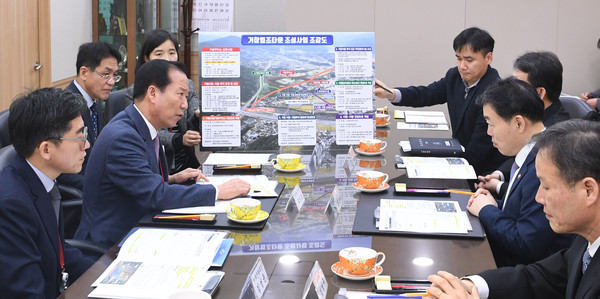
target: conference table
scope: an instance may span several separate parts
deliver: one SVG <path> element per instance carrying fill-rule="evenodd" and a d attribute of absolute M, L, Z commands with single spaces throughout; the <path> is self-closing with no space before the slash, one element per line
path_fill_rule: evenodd
<path fill-rule="evenodd" d="M 327 298 L 333 298 L 340 288 L 358 291 L 373 292 L 373 280 L 348 280 L 335 275 L 330 267 L 339 260 L 338 253 L 342 248 L 355 246 L 370 247 L 385 254 L 386 258 L 382 266 L 384 275 L 389 275 L 395 280 L 422 281 L 439 270 L 445 270 L 459 276 L 476 273 L 496 267 L 487 238 L 465 238 L 450 236 L 412 235 L 358 235 L 351 233 L 358 204 L 362 201 L 396 197 L 391 190 L 379 193 L 362 193 L 351 186 L 356 180 L 356 170 L 371 169 L 381 171 L 389 175 L 390 186 L 397 182 L 404 182 L 411 187 L 424 187 L 468 189 L 467 180 L 409 179 L 404 170 L 396 168 L 394 156 L 400 153 L 398 142 L 412 136 L 427 137 L 449 137 L 452 131 L 396 130 L 397 121 L 392 117 L 388 126 L 376 128 L 376 137 L 388 143 L 386 150 L 381 156 L 358 156 L 352 157 L 348 154 L 349 146 L 326 149 L 322 152 L 316 165 L 296 173 L 284 173 L 267 166 L 263 167 L 261 174 L 286 185 L 262 231 L 232 230 L 230 236 L 234 241 L 234 245 L 221 270 L 226 273 L 213 295 L 214 298 L 238 298 L 248 275 L 258 257 L 260 257 L 273 287 L 264 298 L 276 298 L 272 292 L 278 292 L 276 286 L 294 286 L 301 289 L 307 279 L 314 262 L 318 261 L 328 282 Z M 115 258 L 119 248 L 115 245 L 58 298 L 85 298 L 92 291 L 91 284 L 108 266 Z M 289 209 L 291 191 L 298 183 L 306 200 L 301 209 Z M 343 201 L 342 207 L 338 213 L 333 213 L 327 204 L 336 185 Z M 295 255 L 300 261 L 290 265 L 279 261 L 282 255 Z M 464 205 L 469 195 L 454 196 Z M 315 158 L 309 153 L 302 153 L 303 161 Z M 389 113 L 393 116 L 393 109 L 412 110 L 409 108 L 392 106 Z M 417 258 L 427 258 L 433 263 L 421 264 Z M 443 110 L 444 106 L 436 106 L 431 110 Z"/>

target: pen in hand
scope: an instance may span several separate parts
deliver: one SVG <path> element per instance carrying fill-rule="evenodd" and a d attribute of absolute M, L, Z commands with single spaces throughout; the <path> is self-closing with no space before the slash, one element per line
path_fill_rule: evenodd
<path fill-rule="evenodd" d="M 375 83 L 376 86 L 383 89 L 387 92 L 391 94 L 394 94 L 394 92 L 393 92 L 389 89 L 377 83 Z"/>

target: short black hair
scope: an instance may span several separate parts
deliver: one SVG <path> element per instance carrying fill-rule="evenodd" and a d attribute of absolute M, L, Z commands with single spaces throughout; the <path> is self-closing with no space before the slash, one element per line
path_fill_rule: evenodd
<path fill-rule="evenodd" d="M 171 80 L 169 76 L 169 72 L 173 67 L 181 71 L 185 74 L 186 73 L 184 65 L 182 63 L 175 61 L 168 61 L 160 59 L 154 59 L 143 64 L 138 71 L 135 76 L 133 96 L 134 101 L 141 100 L 145 95 L 149 86 L 153 85 L 163 92 L 164 88 L 170 84 Z"/>
<path fill-rule="evenodd" d="M 562 75 L 563 71 L 563 67 L 557 55 L 551 52 L 545 51 L 541 51 L 539 52 L 528 52 L 516 59 L 514 63 L 514 69 L 527 73 L 528 81 L 534 88 L 541 87 L 545 88 L 549 99 L 552 102 L 558 101 L 562 90 L 563 79 Z"/>
<path fill-rule="evenodd" d="M 543 120 L 544 106 L 543 102 L 534 88 L 530 84 L 512 77 L 497 81 L 488 86 L 484 93 L 477 99 L 477 104 L 482 105 L 489 105 L 503 120 L 508 121 L 516 115 L 522 115 L 535 123 Z"/>
<path fill-rule="evenodd" d="M 179 44 L 177 40 L 167 31 L 163 29 L 154 29 L 146 34 L 142 43 L 139 54 L 137 58 L 135 70 L 136 74 L 139 69 L 146 61 L 145 59 L 152 53 L 152 51 L 158 47 L 166 41 L 170 40 L 174 45 L 179 58 Z"/>
<path fill-rule="evenodd" d="M 61 137 L 65 133 L 72 129 L 70 123 L 74 119 L 81 116 L 87 109 L 85 101 L 82 96 L 73 93 L 69 91 L 56 88 L 43 88 L 34 91 L 28 94 L 17 96 L 10 106 L 8 124 L 10 137 L 17 153 L 24 158 L 30 157 L 41 142 L 54 137 Z M 54 143 L 58 143 L 61 141 L 52 139 Z"/>
<path fill-rule="evenodd" d="M 464 30 L 456 36 L 453 42 L 453 48 L 455 52 L 461 50 L 465 47 L 470 47 L 475 52 L 481 52 L 484 56 L 493 51 L 494 46 L 495 42 L 491 35 L 486 31 L 476 27 L 471 27 Z"/>
<path fill-rule="evenodd" d="M 110 57 L 114 57 L 119 63 L 122 58 L 118 50 L 112 45 L 108 43 L 104 42 L 95 42 L 93 43 L 85 43 L 80 45 L 77 56 L 76 65 L 76 72 L 78 75 L 82 66 L 85 66 L 91 69 L 95 69 L 101 62 L 105 58 Z"/>
<path fill-rule="evenodd" d="M 600 123 L 592 121 L 577 119 L 574 119 L 561 122 L 551 126 L 544 131 L 533 137 L 539 150 L 537 155 L 543 155 L 553 162 L 558 169 L 560 177 L 571 187 L 577 182 L 586 177 L 591 177 L 600 183 L 600 156 L 597 151 L 600 147 Z"/>

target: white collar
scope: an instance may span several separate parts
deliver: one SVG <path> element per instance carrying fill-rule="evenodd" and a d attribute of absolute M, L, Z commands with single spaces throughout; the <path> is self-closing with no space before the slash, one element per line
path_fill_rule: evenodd
<path fill-rule="evenodd" d="M 78 84 L 76 80 L 73 81 L 73 82 L 84 98 L 87 104 L 87 107 L 90 108 L 94 102 L 94 101 L 88 93 Z"/>
<path fill-rule="evenodd" d="M 157 129 L 153 127 L 153 126 L 147 119 L 144 115 L 138 108 L 134 103 L 134 107 L 138 112 L 141 116 L 145 122 L 149 130 L 150 135 L 152 140 L 154 140 L 155 137 L 156 139 L 157 133 Z"/>
<path fill-rule="evenodd" d="M 55 183 L 55 181 L 51 179 L 44 173 L 32 164 L 30 161 L 26 160 L 26 161 L 33 170 L 38 177 L 42 183 L 47 192 L 48 192 L 54 187 Z"/>

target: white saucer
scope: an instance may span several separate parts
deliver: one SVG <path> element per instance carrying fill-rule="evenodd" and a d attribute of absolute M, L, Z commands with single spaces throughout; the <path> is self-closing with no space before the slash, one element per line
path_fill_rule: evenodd
<path fill-rule="evenodd" d="M 283 172 L 294 172 L 303 171 L 301 170 L 305 169 L 306 165 L 302 163 L 300 163 L 296 168 L 292 169 L 282 169 L 280 165 L 278 164 L 274 164 L 273 167 L 277 170 Z"/>
<path fill-rule="evenodd" d="M 357 147 L 355 147 L 355 152 L 356 152 L 362 155 L 369 156 L 374 156 L 379 155 L 385 152 L 385 149 L 381 150 L 377 152 L 365 152 L 361 150 Z"/>
<path fill-rule="evenodd" d="M 331 267 L 332 272 L 337 275 L 343 278 L 350 280 L 365 280 L 370 279 L 382 273 L 383 270 L 381 266 L 377 266 L 370 271 L 369 273 L 362 275 L 355 275 L 349 274 L 346 270 L 341 267 L 341 261 L 340 263 L 339 261 L 334 264 Z"/>
<path fill-rule="evenodd" d="M 235 218 L 236 217 L 229 214 L 227 214 L 227 218 L 231 220 L 232 221 L 240 223 L 249 224 L 261 222 L 269 217 L 269 213 L 261 210 L 262 211 L 259 211 L 254 219 L 248 220 L 239 220 Z"/>
<path fill-rule="evenodd" d="M 389 188 L 389 184 L 385 183 L 381 188 L 373 189 L 367 189 L 359 187 L 358 187 L 357 183 L 353 183 L 352 186 L 356 189 L 366 193 L 375 193 L 384 191 L 388 189 Z"/>

